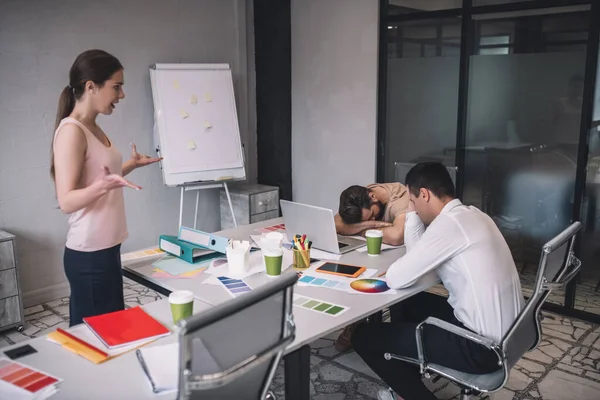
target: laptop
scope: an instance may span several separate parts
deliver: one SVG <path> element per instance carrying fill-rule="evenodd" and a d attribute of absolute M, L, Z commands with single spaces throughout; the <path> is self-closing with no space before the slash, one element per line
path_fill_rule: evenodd
<path fill-rule="evenodd" d="M 312 247 L 324 251 L 337 254 L 341 254 L 346 253 L 366 245 L 366 241 L 345 236 L 338 235 L 336 231 L 333 211 L 329 209 L 284 200 L 280 200 L 281 209 L 286 229 L 288 241 L 293 242 L 294 234 L 306 234 L 308 240 L 312 241 Z"/>

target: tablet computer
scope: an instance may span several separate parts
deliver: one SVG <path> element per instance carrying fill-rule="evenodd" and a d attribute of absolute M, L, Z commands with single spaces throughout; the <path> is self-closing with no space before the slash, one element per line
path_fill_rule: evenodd
<path fill-rule="evenodd" d="M 324 264 L 316 269 L 316 272 L 332 274 L 338 275 L 351 278 L 356 278 L 360 276 L 366 269 L 366 267 L 345 264 L 334 262 L 325 262 Z"/>

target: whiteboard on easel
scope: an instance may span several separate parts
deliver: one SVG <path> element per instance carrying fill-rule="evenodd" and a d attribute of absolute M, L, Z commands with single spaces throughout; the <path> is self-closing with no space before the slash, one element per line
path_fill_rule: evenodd
<path fill-rule="evenodd" d="M 244 160 L 239 128 L 231 70 L 229 64 L 155 64 L 150 69 L 150 75 L 154 108 L 154 138 L 157 151 L 163 159 L 161 163 L 164 184 L 168 186 L 180 186 L 194 183 L 245 179 Z"/>

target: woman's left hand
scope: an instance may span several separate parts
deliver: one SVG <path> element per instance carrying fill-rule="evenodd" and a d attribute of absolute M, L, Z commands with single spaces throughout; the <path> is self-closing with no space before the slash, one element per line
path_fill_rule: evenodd
<path fill-rule="evenodd" d="M 146 166 L 160 161 L 164 158 L 160 157 L 150 157 L 146 155 L 139 154 L 137 151 L 135 143 L 131 143 L 132 149 L 131 155 L 131 159 L 133 162 L 136 168 Z"/>

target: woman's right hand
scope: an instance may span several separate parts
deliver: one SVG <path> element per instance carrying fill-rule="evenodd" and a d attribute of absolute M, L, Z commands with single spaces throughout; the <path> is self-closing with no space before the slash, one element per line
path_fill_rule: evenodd
<path fill-rule="evenodd" d="M 116 188 L 129 187 L 133 189 L 138 190 L 142 189 L 141 187 L 132 183 L 121 176 L 117 174 L 110 173 L 108 167 L 104 166 L 102 168 L 102 173 L 96 181 L 100 186 L 103 190 L 107 192 Z"/>

